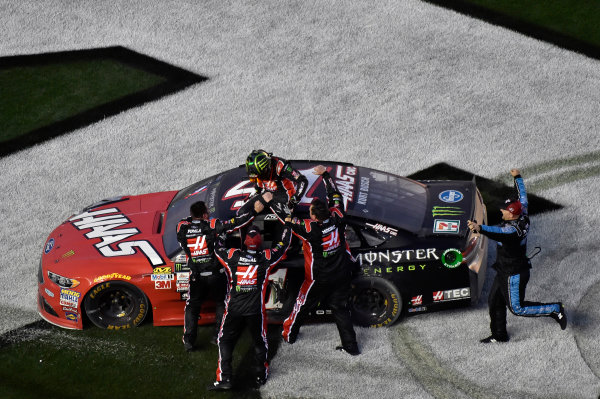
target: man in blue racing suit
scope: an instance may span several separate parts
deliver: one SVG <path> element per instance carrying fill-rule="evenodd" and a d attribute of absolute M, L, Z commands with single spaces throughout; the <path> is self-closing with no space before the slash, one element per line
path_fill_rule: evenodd
<path fill-rule="evenodd" d="M 507 307 L 514 314 L 518 316 L 534 317 L 549 316 L 556 320 L 564 331 L 567 324 L 566 314 L 562 303 L 545 303 L 524 301 L 526 286 L 530 277 L 531 264 L 526 254 L 527 236 L 529 228 L 528 201 L 525 186 L 519 170 L 513 168 L 510 172 L 514 179 L 514 183 L 518 194 L 518 199 L 510 199 L 505 202 L 505 207 L 501 209 L 503 222 L 498 226 L 481 225 L 474 221 L 468 221 L 468 225 L 471 230 L 484 235 L 498 242 L 496 262 L 492 266 L 497 272 L 490 291 L 488 302 L 490 318 L 491 335 L 481 340 L 482 343 L 508 342 L 509 338 L 506 327 Z"/>

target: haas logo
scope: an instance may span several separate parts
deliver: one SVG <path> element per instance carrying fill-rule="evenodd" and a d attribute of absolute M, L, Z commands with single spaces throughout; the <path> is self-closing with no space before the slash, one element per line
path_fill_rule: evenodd
<path fill-rule="evenodd" d="M 205 236 L 198 236 L 195 240 L 193 239 L 188 239 L 188 248 L 190 248 L 191 256 L 194 257 L 198 256 L 207 255 L 208 253 L 208 249 Z"/>
<path fill-rule="evenodd" d="M 323 244 L 322 242 L 323 251 L 328 252 L 337 248 L 340 246 L 340 242 L 339 231 L 337 228 L 328 235 L 323 238 Z"/>
<path fill-rule="evenodd" d="M 242 286 L 257 285 L 257 275 L 258 265 L 254 266 L 244 266 L 240 267 L 236 273 L 237 279 L 237 285 Z"/>

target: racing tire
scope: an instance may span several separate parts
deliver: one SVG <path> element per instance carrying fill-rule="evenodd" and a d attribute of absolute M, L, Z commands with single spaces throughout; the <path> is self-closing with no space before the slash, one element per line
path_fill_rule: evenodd
<path fill-rule="evenodd" d="M 401 314 L 402 308 L 402 298 L 400 292 L 392 282 L 378 277 L 358 277 L 352 281 L 352 291 L 349 302 L 350 307 L 354 323 L 360 326 L 373 328 L 393 325 Z"/>
<path fill-rule="evenodd" d="M 97 285 L 90 290 L 86 296 L 84 302 L 84 306 L 86 314 L 90 321 L 97 326 L 104 329 L 115 329 L 115 330 L 132 328 L 142 323 L 149 311 L 149 301 L 145 294 L 138 288 L 128 283 L 120 281 L 108 281 Z"/>

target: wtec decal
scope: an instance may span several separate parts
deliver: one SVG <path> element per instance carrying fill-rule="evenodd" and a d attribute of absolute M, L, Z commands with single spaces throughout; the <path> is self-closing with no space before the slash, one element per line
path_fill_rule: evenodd
<path fill-rule="evenodd" d="M 158 266 L 166 264 L 161 257 L 149 242 L 144 240 L 130 241 L 122 241 L 141 232 L 136 228 L 120 228 L 120 227 L 132 222 L 116 208 L 109 208 L 96 211 L 85 212 L 69 219 L 73 226 L 79 230 L 92 229 L 84 236 L 89 239 L 99 238 L 102 240 L 94 245 L 103 256 L 107 257 L 111 257 L 133 255 L 139 250 L 144 254 L 152 266 Z M 110 244 L 117 244 L 115 250 Z"/>

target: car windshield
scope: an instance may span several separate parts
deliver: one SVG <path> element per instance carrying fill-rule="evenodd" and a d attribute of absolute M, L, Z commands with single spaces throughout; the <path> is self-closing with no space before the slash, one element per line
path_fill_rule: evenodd
<path fill-rule="evenodd" d="M 425 218 L 427 206 L 427 193 L 426 186 L 413 180 L 372 169 L 360 167 L 353 195 L 353 201 L 348 202 L 348 214 L 358 217 L 376 220 L 415 233 L 419 231 Z"/>
<path fill-rule="evenodd" d="M 215 199 L 218 187 L 222 174 L 201 181 L 182 189 L 174 198 L 168 208 L 167 218 L 163 238 L 163 243 L 165 251 L 168 257 L 172 257 L 181 249 L 177 241 L 176 234 L 177 225 L 180 220 L 190 215 L 190 206 L 195 202 L 200 201 L 204 201 L 209 209 L 209 212 L 214 213 L 217 201 Z"/>

